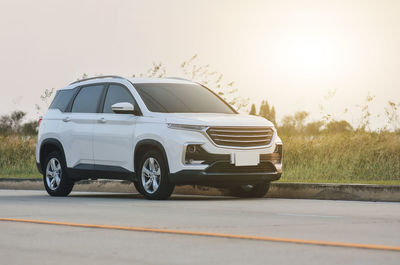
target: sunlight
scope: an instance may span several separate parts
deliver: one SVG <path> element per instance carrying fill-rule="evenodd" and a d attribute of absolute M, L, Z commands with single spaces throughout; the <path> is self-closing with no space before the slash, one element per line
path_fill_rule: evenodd
<path fill-rule="evenodd" d="M 288 48 L 288 57 L 292 61 L 292 65 L 298 69 L 302 69 L 308 72 L 312 72 L 316 71 L 322 67 L 326 67 L 323 65 L 329 63 L 331 52 L 327 46 L 324 42 L 320 40 L 306 39 L 302 39 L 290 44 Z"/>
<path fill-rule="evenodd" d="M 298 34 L 290 37 L 282 36 L 280 40 L 276 40 L 273 50 L 274 53 L 273 58 L 276 64 L 280 66 L 278 71 L 281 71 L 292 76 L 316 76 L 321 77 L 327 74 L 332 74 L 340 64 L 339 62 L 343 59 L 343 52 L 337 44 L 336 40 L 327 36 L 315 35 L 304 35 Z"/>

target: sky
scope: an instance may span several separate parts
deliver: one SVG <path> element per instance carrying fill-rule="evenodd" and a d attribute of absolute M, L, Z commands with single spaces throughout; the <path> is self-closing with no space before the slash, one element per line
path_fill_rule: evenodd
<path fill-rule="evenodd" d="M 128 77 L 133 74 L 144 73 L 151 67 L 153 62 L 162 62 L 170 76 L 181 75 L 179 64 L 198 53 L 197 64 L 210 64 L 211 68 L 225 75 L 223 80 L 232 81 L 240 96 L 245 97 L 258 106 L 263 98 L 276 107 L 278 121 L 284 116 L 303 110 L 311 113 L 310 120 L 319 119 L 327 113 L 336 119 L 345 119 L 357 126 L 361 115 L 360 109 L 368 95 L 376 96 L 370 104 L 372 130 L 385 125 L 384 108 L 389 100 L 400 103 L 400 1 L 379 0 L 373 1 L 364 0 L 326 1 L 321 0 L 239 1 L 179 0 L 122 1 L 62 0 L 10 1 L 0 0 L 0 77 L 1 81 L 0 116 L 17 109 L 29 112 L 28 118 L 35 119 L 42 113 L 35 112 L 35 104 L 41 103 L 40 96 L 45 89 L 60 88 L 74 81 L 85 72 L 90 76 L 101 74 L 114 74 Z"/>

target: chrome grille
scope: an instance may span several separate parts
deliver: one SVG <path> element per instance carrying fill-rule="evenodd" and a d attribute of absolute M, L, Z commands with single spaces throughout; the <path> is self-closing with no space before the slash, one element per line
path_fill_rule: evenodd
<path fill-rule="evenodd" d="M 207 129 L 207 133 L 215 144 L 223 146 L 242 147 L 249 147 L 266 146 L 270 144 L 273 136 L 274 130 L 270 127 L 211 127 Z"/>

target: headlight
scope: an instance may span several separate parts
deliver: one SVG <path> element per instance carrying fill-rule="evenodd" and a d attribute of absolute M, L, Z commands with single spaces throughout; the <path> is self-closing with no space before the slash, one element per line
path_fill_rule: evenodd
<path fill-rule="evenodd" d="M 168 123 L 167 126 L 172 129 L 188 130 L 201 131 L 207 128 L 207 126 L 197 125 L 192 125 L 180 124 L 176 124 Z"/>

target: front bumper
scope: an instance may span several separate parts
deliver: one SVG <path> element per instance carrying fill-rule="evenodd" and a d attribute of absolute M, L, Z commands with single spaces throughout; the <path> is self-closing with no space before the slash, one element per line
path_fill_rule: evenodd
<path fill-rule="evenodd" d="M 227 187 L 237 185 L 242 185 L 262 183 L 266 183 L 280 179 L 282 172 L 282 143 L 280 142 L 271 147 L 260 152 L 260 163 L 256 166 L 235 166 L 232 160 L 232 156 L 231 149 L 225 153 L 218 153 L 206 144 L 191 144 L 196 146 L 196 150 L 189 152 L 187 151 L 188 144 L 185 144 L 182 157 L 182 163 L 186 165 L 195 162 L 201 168 L 183 168 L 175 172 L 170 173 L 169 177 L 169 181 L 177 185 L 200 185 L 220 187 Z"/>
<path fill-rule="evenodd" d="M 178 185 L 201 185 L 221 187 L 225 187 L 235 185 L 266 183 L 280 179 L 282 172 L 282 163 L 281 158 L 282 152 L 282 148 L 277 148 L 277 152 L 269 154 L 260 154 L 260 163 L 255 166 L 236 166 L 230 162 L 230 155 L 224 154 L 210 154 L 200 147 L 195 154 L 189 154 L 191 159 L 202 160 L 204 165 L 208 166 L 203 169 L 184 169 L 174 173 L 170 173 L 169 177 L 169 181 Z"/>

